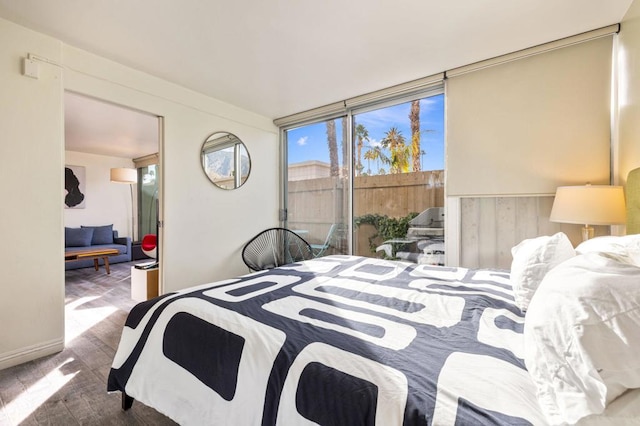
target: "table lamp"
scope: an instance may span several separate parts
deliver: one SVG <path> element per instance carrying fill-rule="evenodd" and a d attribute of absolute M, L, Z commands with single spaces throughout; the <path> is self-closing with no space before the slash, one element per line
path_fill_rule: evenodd
<path fill-rule="evenodd" d="M 581 186 L 566 186 L 558 187 L 549 219 L 553 222 L 583 224 L 582 233 L 583 242 L 593 237 L 594 233 L 593 225 L 605 225 L 624 224 L 626 220 L 626 213 L 623 186 L 595 185 L 588 184 Z"/>

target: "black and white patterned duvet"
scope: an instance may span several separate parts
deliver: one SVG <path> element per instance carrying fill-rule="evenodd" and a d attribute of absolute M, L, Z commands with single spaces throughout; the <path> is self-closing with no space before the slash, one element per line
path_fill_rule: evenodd
<path fill-rule="evenodd" d="M 108 391 L 119 390 L 187 425 L 482 425 L 497 424 L 510 425 L 545 424 L 536 402 L 534 386 L 523 366 L 523 316 L 514 304 L 508 276 L 505 272 L 438 267 L 348 256 L 330 256 L 185 290 L 137 305 L 129 314 L 109 377 Z"/>

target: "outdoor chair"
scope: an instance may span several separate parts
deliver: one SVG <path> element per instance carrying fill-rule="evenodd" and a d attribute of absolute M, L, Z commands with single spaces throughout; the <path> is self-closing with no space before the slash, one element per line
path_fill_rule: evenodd
<path fill-rule="evenodd" d="M 422 264 L 431 264 L 444 265 L 444 219 L 445 213 L 443 207 L 430 207 L 423 211 L 409 222 L 409 227 L 406 236 L 402 237 L 394 238 L 384 241 L 381 245 L 376 248 L 376 252 L 384 252 L 384 257 L 388 259 L 401 259 Z"/>
<path fill-rule="evenodd" d="M 259 233 L 248 242 L 243 249 L 242 254 L 243 261 L 251 270 L 256 271 L 268 269 L 313 258 L 313 254 L 312 249 L 308 242 L 293 231 L 283 228 L 271 228 Z"/>
<path fill-rule="evenodd" d="M 339 247 L 339 241 L 344 235 L 345 226 L 342 224 L 335 223 L 331 225 L 326 238 L 323 244 L 310 244 L 313 251 L 313 257 L 320 257 L 324 255 L 327 250 L 331 247 Z"/>

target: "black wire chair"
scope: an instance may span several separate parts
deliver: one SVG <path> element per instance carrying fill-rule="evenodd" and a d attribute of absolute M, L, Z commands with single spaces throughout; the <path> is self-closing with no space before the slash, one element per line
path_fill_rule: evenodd
<path fill-rule="evenodd" d="M 283 228 L 270 228 L 258 234 L 249 241 L 243 249 L 242 256 L 244 263 L 253 271 L 265 270 L 292 263 L 313 258 L 313 252 L 310 244 L 293 231 Z"/>

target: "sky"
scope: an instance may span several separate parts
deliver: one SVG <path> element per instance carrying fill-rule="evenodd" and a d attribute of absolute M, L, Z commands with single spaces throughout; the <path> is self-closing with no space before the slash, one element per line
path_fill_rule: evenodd
<path fill-rule="evenodd" d="M 437 95 L 420 100 L 421 149 L 425 152 L 421 158 L 423 171 L 444 169 L 444 95 Z M 355 115 L 355 125 L 363 124 L 368 131 L 370 140 L 363 148 L 362 155 L 371 147 L 377 146 L 391 127 L 397 127 L 406 140 L 408 146 L 411 142 L 411 133 L 409 117 L 411 102 L 397 105 Z M 312 160 L 317 160 L 329 163 L 325 121 L 287 131 L 289 164 Z M 378 173 L 378 164 L 374 161 L 369 162 L 363 158 L 362 162 L 365 173 L 370 167 L 372 175 Z M 336 131 L 339 146 L 337 150 L 341 153 L 340 145 L 342 137 L 342 120 L 338 119 L 336 123 Z M 388 166 L 380 165 L 388 171 Z"/>

